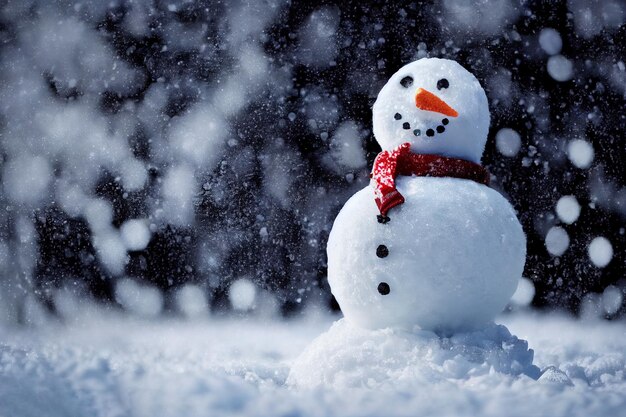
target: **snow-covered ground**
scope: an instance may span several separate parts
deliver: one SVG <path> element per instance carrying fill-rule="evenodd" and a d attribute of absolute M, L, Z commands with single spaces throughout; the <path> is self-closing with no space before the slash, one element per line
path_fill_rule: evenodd
<path fill-rule="evenodd" d="M 291 363 L 315 337 L 328 329 L 335 317 L 317 315 L 288 321 L 226 318 L 197 321 L 170 320 L 154 322 L 107 315 L 88 316 L 68 324 L 47 325 L 38 330 L 0 329 L 0 417 L 143 416 L 149 417 L 238 416 L 420 416 L 424 415 L 563 416 L 626 416 L 626 324 L 622 322 L 580 321 L 562 316 L 518 313 L 498 319 L 514 334 L 528 341 L 535 354 L 535 364 L 543 370 L 552 365 L 566 373 L 570 381 L 558 381 L 560 374 L 537 381 L 528 377 L 489 373 L 457 379 L 425 381 L 399 381 L 384 388 L 339 390 L 330 389 L 296 390 L 285 385 Z"/>

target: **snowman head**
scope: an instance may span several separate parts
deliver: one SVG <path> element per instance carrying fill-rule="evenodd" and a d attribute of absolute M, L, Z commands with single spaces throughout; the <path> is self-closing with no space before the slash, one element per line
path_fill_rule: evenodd
<path fill-rule="evenodd" d="M 373 132 L 383 150 L 390 150 L 405 142 L 409 142 L 413 153 L 434 154 L 463 159 L 479 163 L 486 143 L 490 117 L 487 98 L 483 89 L 475 77 L 455 61 L 435 58 L 425 58 L 407 64 L 394 74 L 380 92 L 373 107 Z"/>

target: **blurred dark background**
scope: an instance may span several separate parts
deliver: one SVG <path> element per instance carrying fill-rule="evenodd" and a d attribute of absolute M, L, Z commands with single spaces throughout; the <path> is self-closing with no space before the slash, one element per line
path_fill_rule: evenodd
<path fill-rule="evenodd" d="M 77 300 L 94 299 L 144 315 L 187 312 L 185 305 L 209 305 L 213 313 L 233 309 L 296 314 L 308 306 L 335 306 L 326 281 L 325 244 L 334 218 L 349 196 L 367 184 L 369 170 L 379 149 L 371 130 L 371 106 L 385 81 L 404 64 L 424 56 L 455 59 L 477 76 L 489 96 L 492 122 L 483 162 L 493 176 L 493 185 L 513 203 L 529 239 L 525 276 L 534 286 L 533 306 L 615 318 L 623 313 L 626 201 L 624 128 L 626 5 L 616 1 L 531 1 L 355 2 L 83 1 L 3 1 L 0 16 L 0 153 L 2 186 L 0 220 L 0 308 L 4 319 L 28 322 L 36 311 L 62 311 Z M 568 196 L 557 214 L 556 205 L 563 196 Z"/>

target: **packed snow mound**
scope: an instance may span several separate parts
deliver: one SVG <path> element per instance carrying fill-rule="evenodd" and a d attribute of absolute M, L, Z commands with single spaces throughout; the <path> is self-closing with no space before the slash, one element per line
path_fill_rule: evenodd
<path fill-rule="evenodd" d="M 535 379 L 540 376 L 540 371 L 533 363 L 534 351 L 528 348 L 528 343 L 512 335 L 505 326 L 492 324 L 481 330 L 455 334 L 449 337 L 443 337 L 429 331 L 409 332 L 391 329 L 367 330 L 352 325 L 344 319 L 340 319 L 325 333 L 319 336 L 294 362 L 286 384 L 299 388 L 309 389 L 319 387 L 342 389 L 356 388 L 391 389 L 398 386 L 417 386 L 452 380 L 464 380 L 497 372 L 510 375 L 526 375 Z"/>
<path fill-rule="evenodd" d="M 173 319 L 158 321 L 117 316 L 101 317 L 91 307 L 61 325 L 51 323 L 39 328 L 0 328 L 0 415 L 26 417 L 256 417 L 279 416 L 320 417 L 492 416 L 497 417 L 558 416 L 577 417 L 600 416 L 623 416 L 626 408 L 626 344 L 623 321 L 576 320 L 552 315 L 509 314 L 500 318 L 511 331 L 527 340 L 536 352 L 533 362 L 544 371 L 539 380 L 503 372 L 485 372 L 486 368 L 471 363 L 475 370 L 460 378 L 443 378 L 442 368 L 431 361 L 433 381 L 405 378 L 376 391 L 369 388 L 338 390 L 331 385 L 317 389 L 294 389 L 285 384 L 290 366 L 315 337 L 330 327 L 334 317 L 319 315 L 288 321 L 271 320 L 199 318 L 187 321 Z M 487 355 L 492 364 L 497 356 L 483 347 L 465 343 L 467 351 Z M 433 342 L 432 355 L 456 355 Z M 393 338 L 384 344 L 385 349 L 397 352 Z M 448 341 L 449 345 L 463 352 L 461 344 Z M 349 363 L 358 362 L 366 362 L 363 358 L 351 357 Z M 448 364 L 459 364 L 461 360 L 451 360 Z"/>
<path fill-rule="evenodd" d="M 337 216 L 328 240 L 328 283 L 347 320 L 367 329 L 401 327 L 409 331 L 415 326 L 430 330 L 464 330 L 480 328 L 494 319 L 504 308 L 515 291 L 524 268 L 526 238 L 512 207 L 504 197 L 495 190 L 472 181 L 454 178 L 400 177 L 395 185 L 407 201 L 389 212 L 390 221 L 384 225 L 377 221 L 377 209 L 372 188 L 366 187 L 350 198 Z M 378 288 L 385 285 L 383 293 Z"/>

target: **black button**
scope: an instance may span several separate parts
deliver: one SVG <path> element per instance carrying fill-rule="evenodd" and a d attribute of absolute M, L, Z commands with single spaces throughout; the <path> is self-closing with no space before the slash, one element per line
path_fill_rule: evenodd
<path fill-rule="evenodd" d="M 382 295 L 386 295 L 390 293 L 390 286 L 385 282 L 380 282 L 377 288 L 379 293 Z"/>
<path fill-rule="evenodd" d="M 389 255 L 389 251 L 387 247 L 384 245 L 379 245 L 376 250 L 376 255 L 380 258 L 384 258 L 388 256 Z"/>
<path fill-rule="evenodd" d="M 377 215 L 377 221 L 382 224 L 385 224 L 389 222 L 390 220 L 391 219 L 387 216 L 383 215 L 378 214 L 380 215 Z"/>

